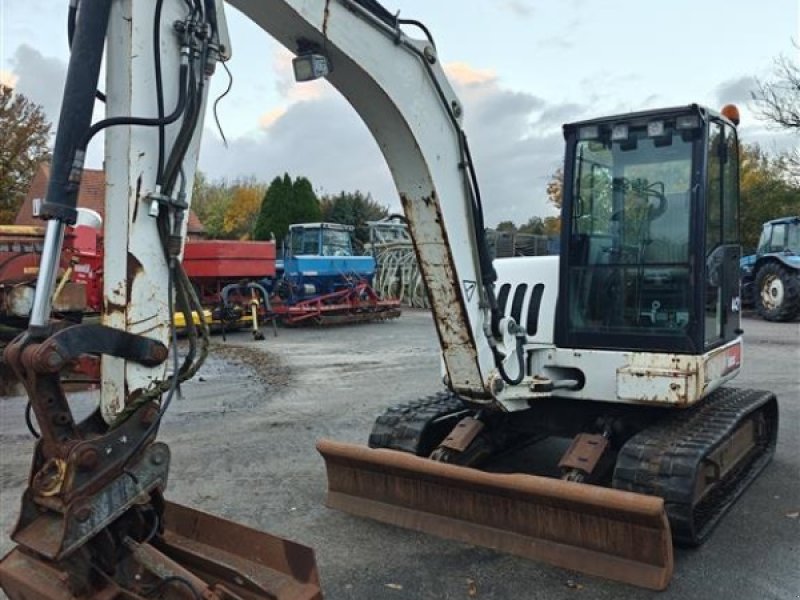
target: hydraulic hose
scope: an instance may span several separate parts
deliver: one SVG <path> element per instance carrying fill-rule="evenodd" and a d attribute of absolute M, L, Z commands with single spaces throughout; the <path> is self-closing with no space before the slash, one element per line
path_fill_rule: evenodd
<path fill-rule="evenodd" d="M 179 82 L 179 96 L 177 104 L 173 112 L 162 119 L 156 118 L 130 117 L 125 116 L 108 118 L 98 122 L 91 126 L 81 140 L 80 144 L 75 150 L 85 153 L 91 139 L 99 132 L 108 127 L 122 125 L 151 126 L 167 125 L 177 120 L 183 114 L 186 104 L 186 81 L 188 65 L 183 62 L 180 67 Z"/>
<path fill-rule="evenodd" d="M 111 6 L 109 0 L 82 0 L 80 17 L 74 25 L 74 33 L 51 167 L 51 174 L 45 201 L 41 209 L 41 215 L 47 219 L 57 219 L 68 224 L 74 224 L 78 218 L 76 209 L 82 166 L 73 167 L 75 153 L 86 131 L 90 126 Z"/>

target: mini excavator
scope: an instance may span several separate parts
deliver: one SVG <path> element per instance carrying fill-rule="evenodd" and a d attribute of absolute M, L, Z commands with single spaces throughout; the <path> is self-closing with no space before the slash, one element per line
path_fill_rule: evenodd
<path fill-rule="evenodd" d="M 653 589 L 665 589 L 673 571 L 673 542 L 698 545 L 772 456 L 777 436 L 777 401 L 772 393 L 727 387 L 742 367 L 739 282 L 737 113 L 732 107 L 719 113 L 695 104 L 567 124 L 560 257 L 490 260 L 476 170 L 462 125 L 463 107 L 447 81 L 434 40 L 423 23 L 394 15 L 374 0 L 234 0 L 230 3 L 294 53 L 294 73 L 298 82 L 324 77 L 344 95 L 368 126 L 389 165 L 409 226 L 441 346 L 445 391 L 387 410 L 375 423 L 367 448 L 324 440 L 317 444 L 328 469 L 330 507 Z M 313 550 L 164 500 L 170 449 L 156 439 L 160 423 L 181 381 L 195 374 L 207 350 L 205 327 L 189 334 L 187 356 L 178 357 L 172 314 L 203 313 L 180 262 L 209 78 L 232 53 L 220 0 L 71 0 L 68 25 L 71 53 L 47 196 L 40 210 L 48 225 L 29 329 L 6 348 L 4 358 L 25 385 L 40 433 L 19 518 L 11 536 L 18 546 L 0 561 L 0 585 L 12 600 L 39 598 L 321 598 Z M 98 131 L 106 131 L 107 202 L 103 325 L 62 325 L 50 320 L 50 304 L 65 225 L 73 223 L 86 148 Z M 103 355 L 103 384 L 99 407 L 89 418 L 75 423 L 58 371 L 84 352 Z M 558 477 L 491 471 L 496 458 L 553 436 L 572 440 L 555 466 Z M 90 123 L 95 100 L 105 101 L 106 119 Z M 107 66 L 104 92 L 97 91 L 103 49 Z"/>

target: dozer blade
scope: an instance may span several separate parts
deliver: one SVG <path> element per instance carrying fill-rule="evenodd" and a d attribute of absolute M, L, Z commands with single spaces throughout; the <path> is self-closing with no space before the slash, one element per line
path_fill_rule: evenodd
<path fill-rule="evenodd" d="M 165 531 L 149 544 L 129 542 L 130 555 L 122 572 L 143 572 L 158 576 L 163 581 L 180 579 L 194 591 L 195 597 L 214 598 L 221 600 L 321 600 L 322 596 L 313 549 L 195 510 L 167 502 L 164 517 Z M 156 588 L 165 600 L 187 599 L 187 589 L 180 586 L 158 586 L 142 587 L 137 579 L 112 581 L 108 576 L 99 579 L 96 586 L 75 590 L 73 579 L 80 570 L 66 563 L 57 563 L 38 556 L 18 546 L 0 561 L 0 586 L 11 600 L 107 600 L 114 598 L 150 598 Z"/>
<path fill-rule="evenodd" d="M 316 446 L 326 462 L 329 487 L 327 501 L 329 507 L 403 527 L 519 555 L 560 567 L 656 590 L 666 589 L 673 571 L 673 557 L 670 530 L 662 498 L 530 475 L 491 473 L 443 463 L 392 450 L 368 448 L 321 439 Z"/>

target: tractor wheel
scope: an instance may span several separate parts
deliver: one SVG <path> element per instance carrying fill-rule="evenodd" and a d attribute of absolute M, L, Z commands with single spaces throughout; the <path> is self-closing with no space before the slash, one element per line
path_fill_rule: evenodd
<path fill-rule="evenodd" d="M 771 262 L 764 265 L 758 272 L 756 278 L 756 289 L 755 298 L 756 308 L 760 316 L 766 320 L 773 321 L 790 321 L 800 314 L 800 271 L 790 269 L 776 262 Z"/>

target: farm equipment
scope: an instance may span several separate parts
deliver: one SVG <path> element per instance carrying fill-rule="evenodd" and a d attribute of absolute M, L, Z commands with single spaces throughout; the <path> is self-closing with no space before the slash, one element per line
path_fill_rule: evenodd
<path fill-rule="evenodd" d="M 307 223 L 290 225 L 286 253 L 283 262 L 283 273 L 274 280 L 271 287 L 276 297 L 273 304 L 273 310 L 277 318 L 287 325 L 313 324 L 322 325 L 375 321 L 397 318 L 401 313 L 398 300 L 381 298 L 372 286 L 376 268 L 375 259 L 371 256 L 356 256 L 353 249 L 353 227 L 334 223 Z"/>
<path fill-rule="evenodd" d="M 417 263 L 416 255 L 407 224 L 401 215 L 393 215 L 382 220 L 368 223 L 370 239 L 367 248 L 375 259 L 378 266 L 375 279 L 375 287 L 381 296 L 396 298 L 403 305 L 415 308 L 429 308 L 429 302 L 423 279 Z"/>
<path fill-rule="evenodd" d="M 81 322 L 87 314 L 99 314 L 102 298 L 102 249 L 99 245 L 98 228 L 99 223 L 93 211 L 80 210 L 77 224 L 65 232 L 63 249 L 58 266 L 57 281 L 52 298 L 53 316 L 66 325 Z M 0 226 L 0 351 L 27 326 L 35 294 L 35 287 L 44 240 L 44 228 L 25 226 Z M 96 357 L 82 356 L 75 359 L 64 372 L 65 382 L 85 384 L 96 383 L 100 378 L 100 365 Z M 0 394 L 11 392 L 17 380 L 4 364 L 0 353 Z"/>
<path fill-rule="evenodd" d="M 99 312 L 102 295 L 102 250 L 98 245 L 98 232 L 95 225 L 77 224 L 65 233 L 64 244 L 57 275 L 58 283 L 54 291 L 53 308 L 56 315 L 79 321 L 85 312 Z M 16 329 L 25 328 L 31 310 L 39 262 L 44 242 L 44 230 L 40 227 L 16 226 L 0 226 L 0 325 Z"/>
<path fill-rule="evenodd" d="M 770 321 L 790 321 L 800 315 L 800 216 L 775 219 L 763 224 L 756 253 L 742 258 L 740 262 L 742 285 L 742 302 L 746 305 L 754 306 L 761 317 Z"/>
<path fill-rule="evenodd" d="M 201 303 L 207 310 L 208 321 L 211 326 L 218 326 L 224 335 L 226 329 L 234 329 L 249 325 L 255 339 L 264 339 L 259 325 L 271 319 L 274 327 L 274 317 L 268 292 L 258 281 L 264 278 L 274 277 L 276 272 L 276 261 L 275 242 L 268 241 L 204 240 L 200 241 L 187 241 L 184 250 L 183 262 L 187 275 L 194 286 Z M 194 315 L 195 325 L 199 325 L 199 319 Z M 183 322 L 178 314 L 178 327 Z"/>
<path fill-rule="evenodd" d="M 211 328 L 236 329 L 250 325 L 256 337 L 261 337 L 259 322 L 264 323 L 273 318 L 268 295 L 258 282 L 267 277 L 274 277 L 276 270 L 275 242 L 269 241 L 206 240 L 187 240 L 184 247 L 183 265 L 201 301 Z M 85 316 L 97 316 L 101 313 L 103 278 L 103 237 L 101 219 L 96 215 L 91 226 L 80 223 L 66 231 L 59 269 L 59 282 L 53 297 L 53 314 L 78 322 Z M 0 226 L 0 324 L 16 331 L 27 326 L 44 239 L 44 231 L 42 227 Z M 176 316 L 178 328 L 183 329 L 187 325 L 179 312 Z M 199 319 L 195 313 L 194 324 L 199 326 Z"/>

